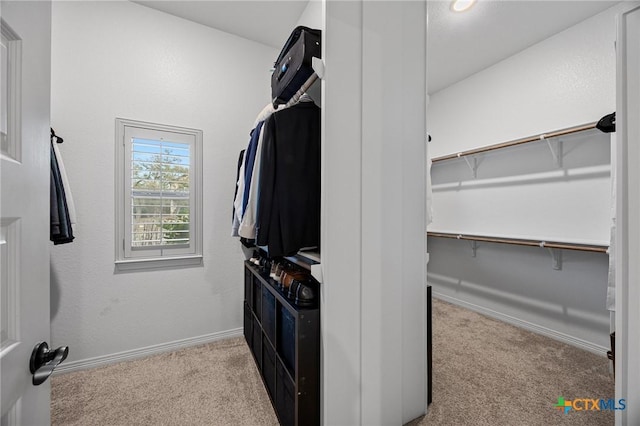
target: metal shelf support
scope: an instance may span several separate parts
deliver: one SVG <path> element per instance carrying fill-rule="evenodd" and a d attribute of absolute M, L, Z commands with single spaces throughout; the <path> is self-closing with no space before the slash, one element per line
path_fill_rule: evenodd
<path fill-rule="evenodd" d="M 463 158 L 470 169 L 472 173 L 473 177 L 473 178 L 477 178 L 477 174 L 478 164 L 477 157 L 474 156 L 473 159 L 473 164 L 472 166 L 469 160 L 466 156 L 461 157 Z"/>
<path fill-rule="evenodd" d="M 563 162 L 563 141 L 560 139 L 556 140 L 555 149 L 550 139 L 546 139 L 545 135 L 541 135 L 540 138 L 541 140 L 545 140 L 551 152 L 551 154 L 558 168 L 562 168 Z"/>

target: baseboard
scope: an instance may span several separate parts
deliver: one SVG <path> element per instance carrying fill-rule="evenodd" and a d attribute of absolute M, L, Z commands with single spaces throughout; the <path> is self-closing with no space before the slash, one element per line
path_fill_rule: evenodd
<path fill-rule="evenodd" d="M 161 353 L 168 352 L 184 348 L 213 342 L 225 339 L 243 336 L 243 328 L 237 328 L 229 330 L 165 343 L 127 351 L 80 360 L 60 364 L 52 375 L 57 375 L 94 368 L 105 365 L 131 360 Z"/>
<path fill-rule="evenodd" d="M 523 320 L 469 302 L 434 291 L 432 296 L 455 305 L 460 306 L 493 318 L 510 324 L 551 338 L 605 357 L 609 348 L 598 345 L 567 334 L 563 333 Z"/>

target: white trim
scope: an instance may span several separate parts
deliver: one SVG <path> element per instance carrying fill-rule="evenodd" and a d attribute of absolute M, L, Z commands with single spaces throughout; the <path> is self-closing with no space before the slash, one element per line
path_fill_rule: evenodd
<path fill-rule="evenodd" d="M 239 337 L 243 335 L 243 327 L 230 330 L 184 339 L 117 353 L 64 363 L 57 367 L 53 375 L 57 375 L 94 368 L 115 363 L 126 361 L 185 348 L 209 343 L 230 338 Z M 74 349 L 70 348 L 71 352 Z"/>
<path fill-rule="evenodd" d="M 182 256 L 158 258 L 155 259 L 145 258 L 122 260 L 115 260 L 115 267 L 117 272 L 121 272 L 141 270 L 159 269 L 183 267 L 196 266 L 202 266 L 203 262 L 203 255 L 195 255 L 193 256 Z"/>
<path fill-rule="evenodd" d="M 490 317 L 533 332 L 539 334 L 543 335 L 581 349 L 606 357 L 607 347 L 601 346 L 564 333 L 563 333 L 520 319 L 453 297 L 440 293 L 434 291 L 432 296 L 455 305 L 463 307 Z"/>
<path fill-rule="evenodd" d="M 615 399 L 626 399 L 626 411 L 616 411 L 615 426 L 640 424 L 640 367 L 638 363 L 640 352 L 640 339 L 638 332 L 640 317 L 638 306 L 640 299 L 640 269 L 637 262 L 640 251 L 640 226 L 638 218 L 640 214 L 640 174 L 637 167 L 640 157 L 638 142 L 640 138 L 640 125 L 637 119 L 640 108 L 640 43 L 638 35 L 640 31 L 640 8 L 637 2 L 630 2 L 628 6 L 635 7 L 617 15 L 616 73 L 616 137 L 618 145 L 617 150 L 616 191 L 616 279 L 616 360 Z"/>

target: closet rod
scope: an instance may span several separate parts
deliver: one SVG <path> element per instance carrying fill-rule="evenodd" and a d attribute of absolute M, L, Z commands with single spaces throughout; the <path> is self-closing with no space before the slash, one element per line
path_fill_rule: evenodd
<path fill-rule="evenodd" d="M 487 146 L 457 153 L 434 158 L 432 159 L 432 163 L 458 158 L 464 156 L 477 154 L 527 143 L 548 139 L 555 137 L 576 133 L 596 128 L 597 122 L 590 123 L 538 135 Z"/>
<path fill-rule="evenodd" d="M 318 75 L 314 72 L 306 81 L 301 87 L 292 97 L 286 104 L 286 107 L 289 107 L 297 103 L 301 96 L 306 93 L 306 92 L 313 84 L 318 78 Z"/>
<path fill-rule="evenodd" d="M 473 241 L 508 244 L 535 247 L 572 250 L 592 252 L 606 253 L 609 246 L 593 245 L 585 245 L 565 243 L 559 242 L 541 241 L 521 239 L 511 238 L 502 238 L 473 235 L 467 235 L 451 233 L 431 232 L 427 232 L 428 237 L 448 238 L 455 239 Z"/>

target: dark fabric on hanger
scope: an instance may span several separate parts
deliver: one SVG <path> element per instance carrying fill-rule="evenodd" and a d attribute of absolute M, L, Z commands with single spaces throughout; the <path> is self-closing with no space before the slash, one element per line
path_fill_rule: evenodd
<path fill-rule="evenodd" d="M 240 175 L 240 171 L 242 164 L 242 163 L 244 156 L 245 151 L 244 149 L 240 151 L 239 157 L 237 162 L 237 166 L 236 181 L 234 195 L 232 202 L 232 224 L 235 218 L 235 205 L 234 201 L 237 195 L 238 189 L 238 183 Z"/>
<path fill-rule="evenodd" d="M 54 168 L 52 166 L 50 169 L 50 240 L 52 241 L 56 240 L 54 236 L 61 234 L 61 227 L 59 211 L 58 206 L 58 191 L 56 188 Z"/>
<path fill-rule="evenodd" d="M 265 122 L 261 121 L 257 125 L 252 131 L 249 145 L 247 149 L 247 155 L 245 161 L 245 181 L 242 206 L 243 206 L 243 212 L 246 212 L 250 191 L 252 177 L 260 132 Z"/>
<path fill-rule="evenodd" d="M 259 187 L 256 246 L 268 246 L 269 257 L 294 255 L 300 248 L 318 246 L 320 237 L 320 110 L 313 102 L 302 102 L 281 111 L 276 111 L 265 123 Z"/>
<path fill-rule="evenodd" d="M 273 115 L 266 119 L 263 128 L 263 136 L 261 162 L 260 172 L 258 184 L 258 193 L 256 219 L 256 238 L 255 242 L 256 246 L 266 246 L 269 239 L 269 228 L 271 221 L 272 205 L 273 207 L 275 171 L 275 151 L 274 142 L 270 136 L 273 117 Z"/>
<path fill-rule="evenodd" d="M 71 223 L 64 189 L 61 174 L 52 144 L 51 147 L 51 173 L 50 196 L 50 239 L 55 245 L 73 242 L 74 237 Z"/>

